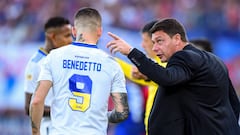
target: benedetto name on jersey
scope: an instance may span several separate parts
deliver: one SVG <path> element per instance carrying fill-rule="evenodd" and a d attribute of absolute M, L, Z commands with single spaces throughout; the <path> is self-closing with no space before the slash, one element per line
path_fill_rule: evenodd
<path fill-rule="evenodd" d="M 69 59 L 67 60 L 64 59 L 63 62 L 63 68 L 68 69 L 82 70 L 85 71 L 96 71 L 100 72 L 101 70 L 101 63 L 86 61 L 70 60 Z"/>

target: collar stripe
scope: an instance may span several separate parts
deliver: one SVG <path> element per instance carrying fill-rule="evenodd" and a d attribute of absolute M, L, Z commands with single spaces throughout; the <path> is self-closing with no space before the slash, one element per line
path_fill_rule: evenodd
<path fill-rule="evenodd" d="M 48 53 L 42 48 L 41 48 L 37 51 L 40 53 L 45 56 L 47 56 Z"/>
<path fill-rule="evenodd" d="M 98 48 L 97 45 L 94 45 L 82 43 L 76 42 L 72 42 L 72 45 L 84 47 L 94 48 Z"/>

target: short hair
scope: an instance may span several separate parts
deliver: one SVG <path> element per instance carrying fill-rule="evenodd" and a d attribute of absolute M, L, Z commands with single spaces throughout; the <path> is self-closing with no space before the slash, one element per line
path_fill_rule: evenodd
<path fill-rule="evenodd" d="M 171 37 L 172 37 L 176 34 L 180 34 L 181 36 L 181 40 L 185 42 L 187 42 L 186 33 L 182 24 L 181 24 L 175 19 L 168 18 L 166 19 L 160 20 L 154 24 L 155 25 L 151 28 L 150 32 L 153 33 L 157 31 L 162 31 L 166 33 Z"/>
<path fill-rule="evenodd" d="M 142 29 L 141 28 L 141 33 L 148 33 L 148 34 L 151 38 L 151 34 L 150 31 L 153 26 L 157 21 L 158 20 L 155 20 L 151 21 L 144 25 Z"/>
<path fill-rule="evenodd" d="M 44 29 L 45 33 L 49 28 L 53 28 L 62 27 L 62 26 L 70 24 L 70 21 L 67 19 L 63 17 L 57 16 L 56 17 L 52 17 L 48 19 L 48 20 L 45 24 Z"/>
<path fill-rule="evenodd" d="M 74 16 L 74 25 L 78 27 L 80 25 L 82 25 L 84 27 L 95 28 L 102 25 L 102 19 L 100 13 L 95 9 L 88 7 L 83 7 L 78 10 Z"/>
<path fill-rule="evenodd" d="M 213 52 L 212 45 L 210 41 L 206 39 L 192 39 L 194 40 L 190 40 L 190 44 L 191 43 L 197 47 L 201 48 L 206 51 L 211 52 Z"/>

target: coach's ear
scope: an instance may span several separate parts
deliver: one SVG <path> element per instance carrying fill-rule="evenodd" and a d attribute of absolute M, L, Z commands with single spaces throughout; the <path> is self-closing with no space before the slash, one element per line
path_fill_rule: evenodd
<path fill-rule="evenodd" d="M 75 27 L 72 27 L 72 35 L 75 39 L 76 38 L 76 34 L 77 32 Z"/>

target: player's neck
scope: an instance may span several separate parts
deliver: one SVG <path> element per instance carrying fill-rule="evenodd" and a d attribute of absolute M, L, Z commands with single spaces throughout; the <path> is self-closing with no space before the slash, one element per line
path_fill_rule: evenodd
<path fill-rule="evenodd" d="M 98 41 L 99 37 L 95 34 L 97 33 L 93 33 L 83 32 L 80 34 L 79 33 L 76 39 L 76 42 L 87 44 L 91 44 L 96 45 Z"/>
<path fill-rule="evenodd" d="M 54 46 L 51 44 L 53 43 L 51 43 L 47 41 L 46 40 L 45 45 L 43 49 L 48 53 L 53 49 L 54 49 Z"/>
<path fill-rule="evenodd" d="M 85 38 L 84 40 L 76 40 L 75 42 L 81 43 L 88 44 L 96 45 L 97 44 L 97 40 L 95 39 L 89 39 Z"/>

